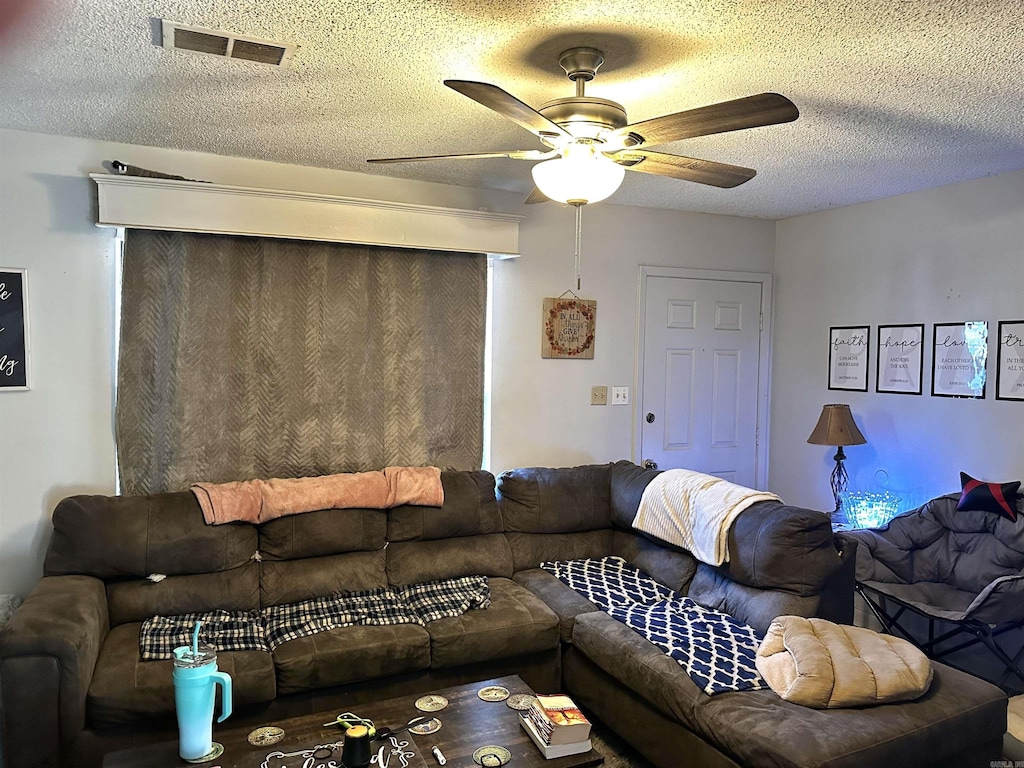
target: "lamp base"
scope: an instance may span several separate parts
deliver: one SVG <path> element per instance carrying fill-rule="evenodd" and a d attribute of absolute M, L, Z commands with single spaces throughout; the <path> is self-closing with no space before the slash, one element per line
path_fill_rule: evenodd
<path fill-rule="evenodd" d="M 846 457 L 842 446 L 837 446 L 837 451 L 833 458 L 836 463 L 830 477 L 830 484 L 834 495 L 835 505 L 834 514 L 841 512 L 842 504 L 842 500 L 840 494 L 847 489 L 848 479 L 848 475 L 844 463 Z"/>

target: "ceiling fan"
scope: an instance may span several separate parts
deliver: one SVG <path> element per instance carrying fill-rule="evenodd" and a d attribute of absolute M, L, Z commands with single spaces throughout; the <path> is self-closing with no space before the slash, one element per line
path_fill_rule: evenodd
<path fill-rule="evenodd" d="M 532 170 L 536 187 L 525 202 L 536 203 L 554 200 L 578 206 L 608 198 L 620 185 L 626 169 L 724 188 L 736 187 L 757 175 L 754 169 L 654 151 L 648 148 L 690 138 L 794 121 L 800 113 L 789 99 L 774 93 L 764 93 L 628 124 L 625 108 L 613 101 L 584 95 L 585 83 L 593 79 L 604 60 L 601 50 L 581 46 L 563 52 L 558 61 L 577 90 L 574 97 L 552 100 L 536 110 L 495 85 L 465 80 L 445 80 L 444 84 L 524 127 L 539 138 L 545 149 L 414 157 L 371 159 L 368 163 L 394 163 L 436 160 L 502 158 L 539 161 Z"/>

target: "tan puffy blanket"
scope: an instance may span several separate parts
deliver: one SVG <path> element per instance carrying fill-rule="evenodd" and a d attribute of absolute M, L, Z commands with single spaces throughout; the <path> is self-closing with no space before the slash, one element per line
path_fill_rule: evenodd
<path fill-rule="evenodd" d="M 196 483 L 189 488 L 199 501 L 207 524 L 214 525 L 237 521 L 262 523 L 282 516 L 325 509 L 354 508 L 386 509 L 405 504 L 441 507 L 445 501 L 438 467 L 387 467 L 381 471 L 336 474 L 316 477 L 243 481 L 224 483 Z"/>
<path fill-rule="evenodd" d="M 907 641 L 863 628 L 840 625 L 821 619 L 782 615 L 773 621 L 756 655 L 756 667 L 768 684 L 783 700 L 818 709 L 861 706 L 916 699 L 928 691 L 932 678 L 932 665 L 923 653 Z"/>

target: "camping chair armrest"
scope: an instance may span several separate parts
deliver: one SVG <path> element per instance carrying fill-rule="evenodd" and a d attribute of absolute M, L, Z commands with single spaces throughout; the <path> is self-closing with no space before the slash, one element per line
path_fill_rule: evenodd
<path fill-rule="evenodd" d="M 1024 620 L 1024 574 L 999 577 L 984 588 L 967 609 L 966 618 L 992 625 L 997 625 Z"/>

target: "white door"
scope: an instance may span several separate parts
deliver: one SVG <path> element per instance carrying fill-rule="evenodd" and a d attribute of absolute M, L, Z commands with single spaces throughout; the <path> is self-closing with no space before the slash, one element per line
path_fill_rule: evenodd
<path fill-rule="evenodd" d="M 747 487 L 758 487 L 758 463 L 759 385 L 761 360 L 762 282 L 722 279 L 704 279 L 643 275 L 647 285 L 643 310 L 642 385 L 639 405 L 641 462 L 653 461 L 660 469 L 685 468 L 708 473 Z"/>

